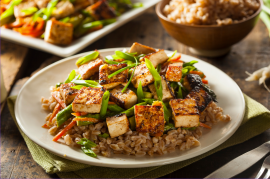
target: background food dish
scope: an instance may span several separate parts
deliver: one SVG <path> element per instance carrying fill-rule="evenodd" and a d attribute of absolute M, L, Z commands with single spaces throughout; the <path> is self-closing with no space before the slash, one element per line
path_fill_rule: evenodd
<path fill-rule="evenodd" d="M 198 68 L 205 72 L 211 86 L 215 91 L 219 98 L 219 104 L 224 110 L 224 112 L 230 114 L 232 118 L 232 121 L 228 123 L 221 123 L 216 126 L 210 132 L 204 131 L 205 135 L 201 139 L 201 146 L 185 152 L 175 152 L 168 155 L 139 158 L 135 160 L 131 157 L 121 155 L 120 158 L 117 154 L 112 158 L 99 157 L 98 159 L 95 159 L 87 157 L 78 149 L 68 147 L 58 143 L 54 143 L 52 140 L 53 137 L 48 135 L 47 130 L 41 131 L 39 126 L 43 125 L 46 114 L 39 106 L 39 96 L 49 96 L 48 87 L 57 82 L 65 79 L 70 70 L 74 68 L 74 64 L 78 57 L 85 55 L 87 53 L 68 58 L 60 62 L 58 62 L 42 70 L 26 83 L 20 93 L 17 99 L 15 110 L 17 121 L 23 131 L 35 142 L 50 151 L 60 156 L 66 154 L 66 158 L 76 161 L 93 165 L 111 167 L 133 168 L 140 167 L 145 167 L 168 164 L 194 157 L 210 150 L 219 145 L 231 136 L 237 129 L 241 123 L 244 113 L 245 104 L 241 91 L 234 81 L 218 69 L 207 63 L 199 60 Z M 100 51 L 103 57 L 111 54 L 117 49 L 109 49 Z M 182 59 L 185 61 L 198 60 L 194 58 L 183 54 Z M 220 76 L 217 80 L 216 76 Z"/>

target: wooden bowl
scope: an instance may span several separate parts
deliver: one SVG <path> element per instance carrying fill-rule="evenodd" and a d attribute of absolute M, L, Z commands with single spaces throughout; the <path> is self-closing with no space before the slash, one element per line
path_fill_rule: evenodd
<path fill-rule="evenodd" d="M 254 27 L 258 21 L 261 9 L 262 9 L 262 0 L 260 0 L 260 7 L 258 11 L 243 21 L 229 25 L 220 26 L 216 25 L 192 25 L 180 24 L 168 19 L 163 12 L 164 7 L 171 1 L 169 0 L 163 0 L 157 4 L 156 8 L 156 12 L 162 25 L 169 34 L 178 41 L 190 47 L 190 51 L 195 54 L 198 55 L 212 57 L 224 55 L 230 51 L 231 46 L 235 44 L 247 36 Z"/>

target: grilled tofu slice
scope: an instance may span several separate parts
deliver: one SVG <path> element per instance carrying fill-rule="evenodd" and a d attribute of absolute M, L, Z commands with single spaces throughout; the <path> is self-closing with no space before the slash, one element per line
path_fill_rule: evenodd
<path fill-rule="evenodd" d="M 122 91 L 124 87 L 123 85 L 119 85 L 110 92 L 110 100 L 114 102 L 118 105 L 122 107 L 123 108 L 128 109 L 135 105 L 137 102 L 137 95 L 131 90 L 127 88 L 124 93 L 120 92 Z"/>
<path fill-rule="evenodd" d="M 196 101 L 198 108 L 200 112 L 203 112 L 208 105 L 212 100 L 212 97 L 202 88 L 204 87 L 195 86 L 190 92 L 187 96 L 186 99 L 194 99 Z"/>
<path fill-rule="evenodd" d="M 190 86 L 191 89 L 195 88 L 196 86 L 199 87 L 203 86 L 203 84 L 200 76 L 196 74 L 189 74 L 184 78 L 186 78 L 185 82 L 186 80 Z"/>
<path fill-rule="evenodd" d="M 51 0 L 35 0 L 35 2 L 40 9 L 42 8 L 46 8 L 48 4 L 50 1 Z"/>
<path fill-rule="evenodd" d="M 85 10 L 90 13 L 90 14 L 95 20 L 99 20 L 115 18 L 116 16 L 115 12 L 114 12 L 105 0 L 101 0 L 92 5 L 86 8 Z"/>
<path fill-rule="evenodd" d="M 99 83 L 103 86 L 108 89 L 111 89 L 117 86 L 122 83 L 126 83 L 127 82 L 128 74 L 128 69 L 122 72 L 117 74 L 110 78 L 108 78 L 109 75 L 127 66 L 127 64 L 103 64 L 105 65 L 101 65 L 99 69 Z"/>
<path fill-rule="evenodd" d="M 90 4 L 91 6 L 91 0 L 77 0 L 73 3 L 75 12 L 76 12 L 85 8 L 89 6 Z"/>
<path fill-rule="evenodd" d="M 87 87 L 83 87 L 79 92 L 78 90 L 78 94 L 75 98 L 72 104 L 72 110 L 76 112 L 96 113 L 100 113 L 100 109 L 101 109 L 103 95 L 106 90 L 106 89 L 102 87 L 98 88 L 94 88 L 90 87 L 86 88 Z"/>
<path fill-rule="evenodd" d="M 56 5 L 56 9 L 53 11 L 52 16 L 53 17 L 57 18 L 55 19 L 60 19 L 68 16 L 74 13 L 75 11 L 73 4 L 69 1 L 61 1 Z"/>
<path fill-rule="evenodd" d="M 32 1 L 28 0 L 28 1 L 21 2 L 20 4 L 15 6 L 14 9 L 14 15 L 17 19 L 19 17 L 23 17 L 30 16 L 21 11 L 32 7 L 37 7 L 36 3 L 34 2 L 36 1 Z"/>
<path fill-rule="evenodd" d="M 93 61 L 90 61 L 89 63 L 81 65 L 78 69 L 78 71 L 82 78 L 84 80 L 88 79 L 93 75 L 98 72 L 99 72 L 99 67 L 103 64 L 103 60 L 100 58 L 97 59 Z"/>
<path fill-rule="evenodd" d="M 156 52 L 154 52 L 143 57 L 140 61 L 145 61 L 145 57 L 146 58 L 151 61 L 154 67 L 157 67 L 157 65 L 163 63 L 168 60 L 168 57 L 164 50 L 159 50 Z"/>
<path fill-rule="evenodd" d="M 129 122 L 127 117 L 126 114 L 118 114 L 118 115 L 106 118 L 106 121 L 109 132 L 111 138 L 114 138 L 126 133 L 127 132 L 129 131 Z"/>
<path fill-rule="evenodd" d="M 152 75 L 148 69 L 145 64 L 140 64 L 142 65 L 137 66 L 135 71 L 134 74 L 134 75 L 131 81 L 136 89 L 137 87 L 138 89 L 138 86 L 141 80 L 141 82 L 143 87 L 144 87 L 154 82 L 154 79 Z"/>
<path fill-rule="evenodd" d="M 167 68 L 166 75 L 166 79 L 169 81 L 176 82 L 180 82 L 180 81 L 182 77 L 182 73 L 183 63 L 181 62 L 177 62 L 175 63 L 170 63 Z"/>
<path fill-rule="evenodd" d="M 169 83 L 164 76 L 161 76 L 162 80 L 162 88 L 163 96 L 162 101 L 166 102 L 170 100 L 171 99 L 175 98 L 175 96 L 174 92 Z M 156 94 L 156 89 L 154 84 L 151 84 L 148 86 L 151 92 L 154 96 L 154 99 L 158 99 L 157 92 Z"/>
<path fill-rule="evenodd" d="M 157 136 L 157 137 L 162 135 L 164 131 L 164 127 L 165 123 L 163 107 L 161 102 L 159 102 L 155 101 L 150 107 L 150 105 L 144 106 L 135 105 L 134 110 L 135 113 L 136 129 L 137 132 L 148 133 L 153 136 Z"/>
<path fill-rule="evenodd" d="M 175 127 L 197 127 L 199 124 L 199 120 L 200 114 L 195 100 L 193 99 L 171 99 L 169 103 L 171 107 L 173 115 L 173 119 L 175 124 Z"/>
<path fill-rule="evenodd" d="M 147 55 L 147 54 L 156 52 L 156 50 L 148 46 L 143 45 L 139 43 L 135 42 L 131 47 L 129 51 L 129 53 L 136 53 L 134 52 L 138 53 L 135 55 L 139 55 L 143 54 Z"/>
<path fill-rule="evenodd" d="M 60 89 L 60 93 L 66 104 L 67 105 L 71 103 L 72 103 L 72 102 L 77 95 L 79 90 L 71 88 L 72 87 L 76 85 L 73 83 L 67 83 L 65 84 L 61 84 Z"/>
<path fill-rule="evenodd" d="M 72 42 L 73 30 L 73 25 L 69 23 L 65 23 L 58 21 L 53 18 L 52 20 L 47 21 L 46 28 L 44 36 L 44 40 L 49 43 L 60 45 L 67 45 L 71 43 Z"/>

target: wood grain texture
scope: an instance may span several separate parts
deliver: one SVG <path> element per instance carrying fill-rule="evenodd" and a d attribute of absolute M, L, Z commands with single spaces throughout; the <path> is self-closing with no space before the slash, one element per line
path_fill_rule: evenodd
<path fill-rule="evenodd" d="M 264 24 L 260 21 L 249 35 L 242 41 L 233 47 L 231 52 L 225 56 L 213 59 L 198 57 L 212 64 L 227 73 L 240 87 L 242 91 L 268 108 L 270 108 L 270 94 L 265 90 L 263 86 L 259 86 L 257 82 L 247 82 L 244 80 L 247 76 L 244 71 L 252 72 L 270 64 L 270 41 L 267 30 Z M 137 42 L 158 48 L 170 50 L 177 50 L 181 53 L 191 55 L 186 46 L 178 43 L 165 32 L 152 8 L 146 13 L 128 23 L 89 46 L 81 51 L 83 52 L 91 50 L 118 47 L 129 47 L 133 42 Z M 1 115 L 1 166 L 1 178 L 57 178 L 57 175 L 47 175 L 44 171 L 32 158 L 25 144 L 8 111 L 6 106 Z M 184 168 L 163 177 L 164 178 L 203 178 L 215 170 L 236 157 L 252 149 L 257 147 L 270 139 L 270 129 L 260 135 L 253 138 L 246 142 L 223 150 L 203 159 Z M 22 77 L 27 77 L 34 71 L 39 68 L 40 64 L 52 55 L 31 49 L 29 58 L 28 67 L 25 73 Z M 256 175 L 262 164 L 262 160 L 248 170 L 237 176 L 241 178 L 251 178 Z M 34 59 L 38 56 L 40 61 Z M 270 85 L 269 80 L 266 85 Z"/>

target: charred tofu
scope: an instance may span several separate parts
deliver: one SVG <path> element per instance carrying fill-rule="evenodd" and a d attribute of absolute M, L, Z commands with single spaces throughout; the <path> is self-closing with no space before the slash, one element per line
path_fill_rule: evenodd
<path fill-rule="evenodd" d="M 143 87 L 144 87 L 154 82 L 154 79 L 152 75 L 148 69 L 145 64 L 140 64 L 142 65 L 137 66 L 135 71 L 134 74 L 134 75 L 131 81 L 136 89 L 137 87 L 138 89 L 138 86 L 141 80 L 141 82 Z"/>
<path fill-rule="evenodd" d="M 134 52 L 138 53 L 135 55 L 139 55 L 143 54 L 147 55 L 147 54 L 156 52 L 156 50 L 150 47 L 143 45 L 139 43 L 135 42 L 131 47 L 129 51 L 129 53 L 136 53 Z"/>
<path fill-rule="evenodd" d="M 44 36 L 44 40 L 49 43 L 60 45 L 67 45 L 71 43 L 72 42 L 73 30 L 73 25 L 69 23 L 65 23 L 58 21 L 54 19 L 50 19 L 52 20 L 47 21 L 46 28 Z"/>
<path fill-rule="evenodd" d="M 86 64 L 81 65 L 78 69 L 78 71 L 82 78 L 84 80 L 88 79 L 93 75 L 98 72 L 99 72 L 99 68 L 103 63 L 102 59 L 99 58 Z"/>
<path fill-rule="evenodd" d="M 180 81 L 182 77 L 182 73 L 183 63 L 181 62 L 177 62 L 175 63 L 170 63 L 167 68 L 166 75 L 166 79 L 169 81 L 176 82 L 180 82 Z"/>
<path fill-rule="evenodd" d="M 127 66 L 127 64 L 103 64 L 105 65 L 101 65 L 99 69 L 99 83 L 103 86 L 108 89 L 111 89 L 117 86 L 122 83 L 126 83 L 127 82 L 128 74 L 128 69 L 122 72 L 117 74 L 110 78 L 108 76 L 113 73 Z"/>
<path fill-rule="evenodd" d="M 23 1 L 25 2 L 21 2 L 18 6 L 17 4 L 14 8 L 14 15 L 17 19 L 19 17 L 23 17 L 30 16 L 21 11 L 24 10 L 25 10 L 32 7 L 37 7 L 36 3 L 34 2 L 36 1 Z"/>
<path fill-rule="evenodd" d="M 106 90 L 102 87 L 98 88 L 87 87 L 89 88 L 83 87 L 82 89 L 78 91 L 78 95 L 75 98 L 72 104 L 72 110 L 76 112 L 96 113 L 100 113 L 100 109 L 101 109 L 103 95 Z"/>
<path fill-rule="evenodd" d="M 135 105 L 134 110 L 135 113 L 136 129 L 137 132 L 148 133 L 153 136 L 157 136 L 157 137 L 162 135 L 164 131 L 164 127 L 165 123 L 163 108 L 162 103 L 157 101 L 153 103 L 151 107 L 150 105 L 145 106 Z"/>
<path fill-rule="evenodd" d="M 129 122 L 127 117 L 126 114 L 118 114 L 118 115 L 106 118 L 106 121 L 109 132 L 111 138 L 114 138 L 126 133 L 127 132 L 129 131 Z"/>
<path fill-rule="evenodd" d="M 61 84 L 60 89 L 60 93 L 66 104 L 67 105 L 71 103 L 72 103 L 72 102 L 77 95 L 78 94 L 78 90 L 76 89 L 71 88 L 72 86 L 76 86 L 75 85 L 74 83 L 68 83 L 64 84 Z"/>
<path fill-rule="evenodd" d="M 123 108 L 128 109 L 135 105 L 137 102 L 137 95 L 131 90 L 127 88 L 124 93 L 120 92 L 122 91 L 124 87 L 123 85 L 119 85 L 110 92 L 110 100 L 114 102 L 118 105 L 122 107 Z"/>
<path fill-rule="evenodd" d="M 42 8 L 46 8 L 48 4 L 50 1 L 51 0 L 35 0 L 35 2 L 40 9 Z"/>
<path fill-rule="evenodd" d="M 169 83 L 165 78 L 164 76 L 161 76 L 162 80 L 162 88 L 163 96 L 162 101 L 166 102 L 170 100 L 171 99 L 175 98 L 174 92 Z M 154 99 L 158 99 L 157 92 L 156 94 L 156 89 L 154 84 L 151 84 L 148 86 L 151 92 L 154 96 Z"/>
<path fill-rule="evenodd" d="M 212 97 L 202 88 L 204 87 L 201 87 L 195 86 L 190 92 L 187 96 L 186 98 L 189 99 L 194 99 L 196 101 L 198 108 L 200 112 L 203 112 L 204 110 L 212 100 Z"/>
<path fill-rule="evenodd" d="M 115 18 L 116 16 L 115 12 L 114 12 L 105 0 L 101 0 L 92 5 L 86 8 L 85 10 L 90 13 L 90 14 L 95 20 L 99 20 Z"/>
<path fill-rule="evenodd" d="M 185 78 L 187 79 L 184 81 L 188 82 L 189 85 L 191 89 L 195 88 L 197 85 L 197 87 L 201 87 L 203 84 L 200 76 L 196 74 L 188 74 Z"/>
<path fill-rule="evenodd" d="M 175 124 L 175 127 L 197 127 L 199 124 L 199 120 L 200 114 L 195 100 L 193 99 L 171 99 L 169 103 L 171 107 L 173 115 L 173 119 Z"/>
<path fill-rule="evenodd" d="M 52 16 L 52 17 L 56 17 L 54 18 L 59 19 L 69 16 L 75 12 L 75 10 L 73 4 L 69 1 L 61 1 L 56 5 L 56 9 L 53 11 Z"/>
<path fill-rule="evenodd" d="M 142 61 L 146 60 L 144 59 L 146 58 L 151 61 L 154 67 L 157 67 L 157 65 L 163 63 L 168 60 L 168 56 L 167 55 L 164 51 L 165 50 L 158 50 L 158 51 L 145 56 L 143 59 L 140 60 Z"/>

